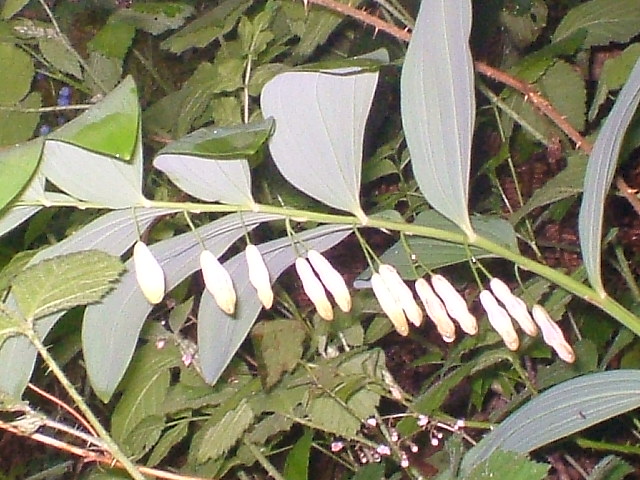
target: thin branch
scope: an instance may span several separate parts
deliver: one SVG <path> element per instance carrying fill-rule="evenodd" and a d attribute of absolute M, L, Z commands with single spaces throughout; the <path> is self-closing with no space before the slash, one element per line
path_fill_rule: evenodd
<path fill-rule="evenodd" d="M 35 385 L 29 382 L 28 387 L 41 396 L 50 401 L 68 413 L 80 423 L 89 433 L 95 437 L 98 436 L 96 432 L 84 417 L 83 417 L 71 407 L 56 397 L 41 389 Z"/>

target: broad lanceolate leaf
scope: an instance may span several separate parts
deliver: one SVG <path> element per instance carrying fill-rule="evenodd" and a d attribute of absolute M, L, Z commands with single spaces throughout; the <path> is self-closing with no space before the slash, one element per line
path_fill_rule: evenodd
<path fill-rule="evenodd" d="M 438 211 L 452 221 L 469 236 L 474 236 L 468 213 L 468 189 L 471 147 L 474 122 L 475 100 L 472 60 L 468 43 L 471 25 L 471 2 L 467 0 L 456 1 L 446 0 L 423 0 L 413 34 L 406 55 L 401 78 L 401 111 L 404 130 L 415 177 L 425 198 Z"/>
<path fill-rule="evenodd" d="M 113 157 L 95 153 L 70 144 L 58 141 L 48 140 L 44 146 L 42 171 L 46 177 L 67 193 L 79 199 L 113 208 L 120 208 L 140 206 L 144 205 L 144 198 L 142 194 L 142 167 L 143 163 L 142 142 L 138 142 L 135 150 L 134 157 L 131 163 L 127 163 Z"/>
<path fill-rule="evenodd" d="M 509 478 L 511 480 L 541 480 L 546 478 L 550 465 L 541 463 L 534 462 L 528 459 L 526 455 L 497 450 L 487 459 L 483 462 L 477 465 L 465 478 L 465 480 L 488 480 L 500 478 L 501 479 Z"/>
<path fill-rule="evenodd" d="M 533 399 L 506 419 L 468 452 L 463 461 L 461 469 L 464 479 L 478 465 L 487 459 L 498 449 L 521 453 L 527 453 L 547 444 L 627 411 L 640 407 L 640 370 L 619 370 L 591 374 L 575 378 L 555 386 Z"/>
<path fill-rule="evenodd" d="M 579 228 L 581 249 L 589 280 L 594 289 L 602 296 L 607 295 L 601 277 L 601 248 L 604 200 L 612 181 L 625 132 L 640 102 L 640 60 L 638 60 L 627 82 L 620 92 L 614 106 L 599 133 L 588 162 L 583 191 L 583 198 L 579 216 Z"/>
<path fill-rule="evenodd" d="M 262 307 L 254 289 L 249 280 L 249 275 L 244 253 L 240 253 L 224 264 L 236 284 L 238 302 L 235 317 L 230 317 L 216 307 L 212 296 L 206 295 L 202 297 L 198 317 L 198 338 L 199 356 L 204 379 L 211 384 L 216 382 L 249 332 Z M 291 240 L 287 237 L 262 244 L 259 248 L 267 265 L 273 281 L 287 268 L 294 263 L 297 255 L 291 244 Z M 339 242 L 349 234 L 351 227 L 344 225 L 329 225 L 306 231 L 296 237 L 309 248 L 324 251 Z"/>
<path fill-rule="evenodd" d="M 85 314 L 82 333 L 83 350 L 89 376 L 93 387 L 99 397 L 106 402 L 110 398 L 125 372 L 138 341 L 139 332 L 152 307 L 144 297 L 137 285 L 130 259 L 126 264 L 128 270 L 124 275 L 114 291 L 107 296 L 100 304 L 89 306 Z M 228 215 L 198 229 L 198 237 L 192 231 L 149 246 L 165 273 L 167 290 L 172 289 L 189 275 L 199 269 L 199 258 L 202 248 L 198 238 L 202 239 L 207 249 L 217 256 L 225 252 L 233 242 L 262 222 L 278 219 L 281 216 L 270 214 L 245 213 Z M 205 294 L 202 301 L 209 300 L 213 303 L 213 296 Z M 217 324 L 216 328 L 218 336 L 223 328 Z M 210 309 L 223 313 L 213 304 Z M 237 323 L 236 318 L 228 317 L 232 322 Z M 252 288 L 247 280 L 246 288 Z M 236 277 L 230 272 L 235 282 Z M 240 311 L 243 306 L 238 305 Z"/>
<path fill-rule="evenodd" d="M 617 0 L 613 2 L 606 0 L 593 0 L 578 5 L 571 10 L 564 18 L 554 33 L 553 40 L 558 41 L 563 39 L 583 28 L 587 31 L 584 48 L 594 45 L 606 45 L 612 42 L 624 43 L 640 31 L 640 9 L 637 0 Z"/>
<path fill-rule="evenodd" d="M 18 146 L 0 151 L 0 209 L 4 208 L 13 199 L 27 186 L 39 163 L 43 142 L 40 138 Z"/>
<path fill-rule="evenodd" d="M 270 141 L 270 148 L 274 161 L 285 178 L 300 190 L 332 207 L 348 211 L 364 220 L 365 215 L 361 208 L 359 198 L 364 130 L 378 79 L 378 72 L 357 73 L 356 69 L 341 69 L 321 72 L 288 72 L 278 75 L 265 85 L 261 97 L 262 114 L 275 118 L 276 123 L 275 132 Z"/>
<path fill-rule="evenodd" d="M 99 154 L 108 155 L 126 161 L 132 158 L 139 137 L 138 132 L 140 120 L 140 110 L 136 86 L 131 76 L 127 78 L 100 102 L 86 112 L 52 133 L 48 138 L 70 143 L 78 147 L 95 152 Z"/>
<path fill-rule="evenodd" d="M 64 311 L 76 306 L 97 302 L 112 288 L 115 281 L 124 270 L 120 259 L 100 251 L 85 251 L 52 258 L 40 262 L 26 269 L 15 277 L 12 282 L 12 292 L 24 317 L 29 320 L 37 319 L 56 312 Z"/>
<path fill-rule="evenodd" d="M 32 258 L 31 264 L 60 255 L 92 249 L 100 250 L 113 255 L 120 255 L 132 245 L 138 237 L 136 223 L 141 230 L 145 230 L 157 217 L 171 213 L 171 210 L 149 208 L 136 213 L 135 219 L 130 210 L 123 210 L 111 212 L 103 215 L 64 240 L 46 249 L 42 250 Z M 36 357 L 36 351 L 27 339 L 22 337 L 15 337 L 8 340 L 0 349 L 0 391 L 11 393 L 14 397 L 20 397 L 31 375 Z M 57 313 L 41 319 L 36 324 L 36 332 L 43 339 L 63 313 Z M 7 302 L 15 304 L 15 299 L 10 296 Z"/>
<path fill-rule="evenodd" d="M 160 151 L 154 162 L 154 166 L 167 174 L 176 185 L 186 192 L 200 199 L 212 202 L 222 202 L 232 204 L 253 205 L 249 164 L 246 158 L 256 153 L 266 140 L 272 129 L 273 121 L 263 121 L 256 123 L 233 127 L 209 127 L 200 129 L 169 145 Z"/>

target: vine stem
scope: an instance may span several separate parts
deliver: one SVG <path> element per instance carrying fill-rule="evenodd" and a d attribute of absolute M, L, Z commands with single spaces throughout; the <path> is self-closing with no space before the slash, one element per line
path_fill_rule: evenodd
<path fill-rule="evenodd" d="M 34 346 L 48 367 L 75 403 L 78 408 L 97 433 L 100 438 L 113 457 L 127 472 L 134 480 L 146 480 L 144 476 L 124 453 L 112 438 L 93 413 L 84 400 L 49 353 L 46 347 L 32 328 L 28 328 L 23 332 Z"/>

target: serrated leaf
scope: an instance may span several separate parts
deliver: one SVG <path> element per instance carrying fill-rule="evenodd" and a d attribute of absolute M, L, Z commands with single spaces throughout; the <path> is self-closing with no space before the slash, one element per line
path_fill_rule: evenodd
<path fill-rule="evenodd" d="M 351 212 L 360 218 L 364 218 L 359 199 L 364 130 L 378 79 L 378 72 L 357 73 L 357 68 L 318 72 L 286 72 L 275 77 L 265 85 L 261 95 L 262 110 L 265 117 L 274 117 L 276 124 L 275 132 L 269 143 L 270 150 L 277 167 L 286 179 L 296 187 L 312 197 L 332 207 Z"/>
<path fill-rule="evenodd" d="M 527 453 L 540 447 L 640 406 L 640 370 L 618 370 L 590 374 L 569 380 L 553 387 L 536 397 L 512 414 L 468 452 L 463 461 L 462 472 L 465 476 L 498 449 L 521 453 Z"/>
<path fill-rule="evenodd" d="M 110 212 L 100 217 L 57 244 L 38 252 L 32 260 L 34 264 L 45 259 L 74 252 L 93 249 L 101 250 L 112 255 L 120 255 L 132 245 L 138 238 L 138 228 L 144 230 L 159 216 L 173 212 L 172 210 L 148 208 L 136 213 L 135 219 L 129 210 L 125 210 Z M 35 349 L 26 338 L 16 337 L 8 340 L 0 350 L 0 391 L 5 391 L 17 397 L 21 396 L 32 372 L 36 355 Z M 55 314 L 38 321 L 35 326 L 39 337 L 44 338 L 50 329 L 55 325 L 61 314 Z M 13 298 L 9 296 L 8 303 Z"/>
<path fill-rule="evenodd" d="M 238 1 L 226 1 L 205 13 L 201 15 L 195 20 L 185 27 L 165 40 L 161 44 L 161 48 L 170 50 L 173 53 L 178 54 L 190 48 L 204 47 L 216 39 L 221 37 L 230 31 L 235 25 L 246 9 L 251 5 L 251 1 L 247 0 L 242 0 Z"/>
<path fill-rule="evenodd" d="M 509 220 L 511 224 L 516 224 L 533 210 L 541 206 L 553 203 L 568 197 L 575 196 L 582 192 L 584 178 L 587 164 L 585 155 L 579 153 L 567 156 L 567 166 L 559 173 L 542 186 L 536 190 L 524 206 L 512 214 Z"/>
<path fill-rule="evenodd" d="M 526 455 L 498 450 L 493 453 L 490 457 L 475 467 L 465 478 L 467 480 L 488 480 L 498 478 L 508 478 L 512 480 L 541 480 L 546 478 L 550 465 L 535 462 L 528 459 Z"/>
<path fill-rule="evenodd" d="M 152 451 L 146 463 L 149 466 L 154 466 L 161 462 L 169 453 L 171 449 L 185 438 L 189 430 L 189 422 L 185 420 L 178 423 L 164 432 Z"/>
<path fill-rule="evenodd" d="M 234 317 L 228 316 L 217 307 L 211 295 L 203 295 L 198 315 L 198 337 L 199 355 L 203 376 L 207 383 L 215 384 L 248 334 L 262 306 L 250 282 L 244 254 L 239 254 L 223 264 L 234 280 L 237 296 L 237 309 Z M 264 258 L 272 279 L 274 280 L 295 261 L 296 254 L 288 237 L 261 244 L 258 247 Z M 298 235 L 297 238 L 309 248 L 324 251 L 345 238 L 351 230 L 351 226 L 339 225 L 328 225 L 312 229 Z"/>
<path fill-rule="evenodd" d="M 132 163 L 127 163 L 112 157 L 92 152 L 64 142 L 47 140 L 44 147 L 42 169 L 43 174 L 63 191 L 79 199 L 105 206 L 111 208 L 121 208 L 143 206 L 145 201 L 142 191 L 142 175 L 143 161 L 142 142 L 138 141 Z"/>
<path fill-rule="evenodd" d="M 227 452 L 239 439 L 244 432 L 252 423 L 254 418 L 254 414 L 246 399 L 242 399 L 236 408 L 227 412 L 220 420 L 216 419 L 216 423 L 212 425 L 208 422 L 201 428 L 206 431 L 201 442 L 200 449 L 197 454 L 197 459 L 199 463 L 203 463 L 211 459 L 215 459 Z"/>
<path fill-rule="evenodd" d="M 108 401 L 121 379 L 133 355 L 143 323 L 152 308 L 143 295 L 139 288 L 129 259 L 125 265 L 128 270 L 123 276 L 115 289 L 100 304 L 88 306 L 83 323 L 82 337 L 83 349 L 88 374 L 92 385 L 98 396 L 104 401 Z M 278 219 L 281 216 L 270 214 L 245 213 L 229 215 L 199 228 L 197 236 L 191 231 L 149 246 L 165 272 L 167 289 L 172 289 L 189 275 L 200 268 L 198 258 L 202 249 L 199 239 L 203 241 L 207 249 L 217 256 L 221 255 L 240 237 L 262 222 Z M 215 326 L 216 335 L 220 335 L 221 327 Z M 203 304 L 206 298 L 213 300 L 211 295 L 203 295 Z M 111 358 L 105 366 L 104 357 Z"/>
<path fill-rule="evenodd" d="M 140 427 L 141 423 L 151 416 L 163 420 L 163 403 L 169 388 L 170 376 L 170 368 L 180 365 L 180 355 L 176 347 L 167 345 L 161 350 L 156 349 L 154 345 L 149 344 L 140 350 L 134 359 L 122 385 L 123 395 L 119 401 L 111 417 L 111 433 L 113 437 L 125 450 L 128 456 L 138 458 L 147 452 L 155 442 L 151 443 L 137 441 L 131 437 Z M 103 362 L 108 363 L 110 357 L 105 357 Z M 153 420 L 151 425 L 159 425 L 157 421 Z M 165 426 L 163 421 L 161 427 Z"/>
<path fill-rule="evenodd" d="M 6 105 L 16 103 L 23 99 L 30 90 L 32 81 L 35 71 L 33 62 L 29 55 L 16 46 L 10 43 L 0 43 L 0 65 L 9 66 L 11 68 L 4 68 L 0 69 L 0 85 L 2 85 L 2 89 L 0 89 L 0 104 Z"/>
<path fill-rule="evenodd" d="M 0 151 L 0 209 L 3 208 L 12 200 L 26 187 L 38 166 L 42 149 L 43 140 L 35 140 L 18 146 Z"/>
<path fill-rule="evenodd" d="M 278 433 L 290 430 L 294 423 L 292 419 L 284 416 L 278 413 L 275 413 L 266 417 L 256 424 L 246 436 L 247 441 L 258 444 L 264 444 L 272 436 Z"/>
<path fill-rule="evenodd" d="M 71 53 L 63 40 L 59 37 L 43 37 L 38 40 L 38 45 L 42 54 L 49 63 L 56 69 L 64 73 L 70 74 L 82 80 L 82 70 L 78 61 Z"/>
<path fill-rule="evenodd" d="M 589 281 L 600 296 L 607 296 L 601 277 L 601 248 L 604 201 L 614 175 L 623 138 L 627 128 L 640 102 L 640 60 L 638 60 L 627 82 L 620 92 L 616 102 L 599 133 L 590 156 L 584 181 L 583 198 L 579 215 L 579 229 L 581 250 Z"/>
<path fill-rule="evenodd" d="M 27 265 L 32 259 L 37 252 L 30 250 L 25 250 L 14 255 L 6 265 L 2 269 L 0 272 L 0 291 L 3 291 L 10 287 L 12 280 L 21 272 L 22 272 Z"/>
<path fill-rule="evenodd" d="M 584 48 L 596 45 L 606 45 L 612 42 L 624 43 L 640 31 L 640 11 L 637 0 L 617 0 L 613 2 L 606 0 L 592 0 L 576 6 L 566 14 L 557 28 L 553 36 L 553 41 L 559 41 L 580 29 L 585 29 L 587 33 Z"/>
<path fill-rule="evenodd" d="M 258 356 L 263 381 L 266 388 L 271 388 L 282 376 L 285 372 L 293 370 L 297 365 L 303 353 L 303 342 L 306 336 L 306 330 L 300 322 L 282 319 L 258 323 L 251 332 L 252 340 Z"/>
<path fill-rule="evenodd" d="M 423 194 L 432 207 L 451 220 L 468 235 L 474 236 L 468 213 L 468 188 L 472 137 L 474 122 L 475 102 L 473 65 L 468 42 L 471 26 L 471 2 L 467 0 L 456 2 L 445 0 L 423 0 L 405 59 L 401 76 L 401 116 L 414 174 Z"/>
<path fill-rule="evenodd" d="M 194 10 L 192 6 L 185 3 L 177 2 L 145 2 L 143 3 L 134 3 L 128 8 L 121 8 L 111 17 L 110 22 L 128 24 L 152 34 L 153 35 L 158 35 L 168 30 L 176 29 L 183 25 L 186 20 L 193 14 Z"/>
<path fill-rule="evenodd" d="M 113 288 L 113 284 L 122 272 L 123 266 L 119 259 L 101 251 L 88 251 L 74 253 L 45 260 L 27 268 L 14 277 L 11 282 L 12 288 L 12 293 L 16 300 L 22 314 L 28 320 L 37 319 L 56 312 L 67 310 L 76 306 L 97 302 L 109 291 Z"/>
<path fill-rule="evenodd" d="M 99 154 L 108 155 L 124 161 L 129 161 L 135 153 L 135 148 L 138 142 L 138 135 L 140 111 L 136 86 L 131 76 L 124 80 L 99 103 L 84 113 L 50 134 L 47 138 L 69 143 L 76 146 Z"/>
<path fill-rule="evenodd" d="M 543 92 L 555 108 L 568 120 L 571 125 L 579 131 L 581 131 L 585 128 L 586 114 L 586 93 L 583 76 L 578 72 L 568 63 L 560 60 L 548 69 L 538 82 Z"/>

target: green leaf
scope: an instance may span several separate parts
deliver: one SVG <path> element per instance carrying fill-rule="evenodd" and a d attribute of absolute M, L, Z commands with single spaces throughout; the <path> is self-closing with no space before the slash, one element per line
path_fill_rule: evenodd
<path fill-rule="evenodd" d="M 587 480 L 622 480 L 635 471 L 635 470 L 630 464 L 618 457 L 610 455 L 601 460 L 593 469 L 587 478 Z"/>
<path fill-rule="evenodd" d="M 18 12 L 27 4 L 29 0 L 6 0 L 3 6 L 1 15 L 4 20 L 9 19 Z"/>
<path fill-rule="evenodd" d="M 189 422 L 185 420 L 178 423 L 164 432 L 152 451 L 146 463 L 149 466 L 154 466 L 161 462 L 169 453 L 171 449 L 185 438 L 189 430 Z"/>
<path fill-rule="evenodd" d="M 636 64 L 627 82 L 620 92 L 613 108 L 599 133 L 590 156 L 584 181 L 583 198 L 579 215 L 579 224 L 580 242 L 583 259 L 590 283 L 600 296 L 607 296 L 601 277 L 601 248 L 604 207 L 604 201 L 614 175 L 623 138 L 627 128 L 640 102 L 640 58 Z"/>
<path fill-rule="evenodd" d="M 50 134 L 47 138 L 69 143 L 86 150 L 128 161 L 134 156 L 136 146 L 138 142 L 139 119 L 140 115 L 137 91 L 133 78 L 129 76 L 100 102 L 84 113 Z"/>
<path fill-rule="evenodd" d="M 567 13 L 557 28 L 553 36 L 553 41 L 559 41 L 571 35 L 579 29 L 585 29 L 587 33 L 584 48 L 596 45 L 606 45 L 612 42 L 624 43 L 639 32 L 640 20 L 640 11 L 637 0 L 617 0 L 613 2 L 606 0 L 592 0 L 576 6 Z"/>
<path fill-rule="evenodd" d="M 586 93 L 583 76 L 568 63 L 560 60 L 548 69 L 538 82 L 543 92 L 552 104 L 567 120 L 576 130 L 581 131 L 585 128 L 586 116 Z"/>
<path fill-rule="evenodd" d="M 110 20 L 98 32 L 88 44 L 88 47 L 92 50 L 100 53 L 107 57 L 123 60 L 130 48 L 134 38 L 136 30 L 134 26 L 121 22 L 115 22 Z"/>
<path fill-rule="evenodd" d="M 221 37 L 231 30 L 245 11 L 253 3 L 249 0 L 241 0 L 237 1 L 226 1 L 205 13 L 185 27 L 165 40 L 161 44 L 161 48 L 170 50 L 173 53 L 178 54 L 190 48 L 204 47 L 216 39 Z"/>
<path fill-rule="evenodd" d="M 124 448 L 127 455 L 138 459 L 150 449 L 155 442 L 137 441 L 131 436 L 140 428 L 140 424 L 148 418 L 156 418 L 149 425 L 164 427 L 164 421 L 157 422 L 165 418 L 162 414 L 163 404 L 169 388 L 170 376 L 170 368 L 180 365 L 180 354 L 176 346 L 168 345 L 159 351 L 153 344 L 148 344 L 137 353 L 121 386 L 123 394 L 115 409 L 111 418 L 111 433 L 114 439 Z M 105 364 L 111 361 L 108 356 L 102 360 Z"/>
<path fill-rule="evenodd" d="M 145 2 L 143 3 L 134 3 L 128 8 L 121 8 L 110 18 L 110 22 L 130 25 L 154 35 L 158 35 L 169 30 L 176 29 L 183 25 L 187 19 L 194 13 L 194 8 L 186 3 L 172 2 Z"/>
<path fill-rule="evenodd" d="M 199 463 L 203 463 L 209 460 L 217 458 L 227 452 L 239 439 L 244 432 L 252 423 L 254 418 L 254 414 L 246 399 L 242 399 L 236 408 L 227 412 L 221 419 L 215 418 L 205 423 L 202 428 L 204 435 L 200 444 L 200 449 L 197 453 L 197 459 Z"/>
<path fill-rule="evenodd" d="M 31 139 L 34 131 L 40 119 L 40 113 L 36 112 L 25 112 L 6 110 L 0 110 L 0 125 L 3 125 L 0 129 L 0 145 L 13 145 Z M 40 92 L 34 92 L 29 94 L 21 101 L 15 105 L 15 109 L 37 109 L 41 107 L 42 99 Z"/>
<path fill-rule="evenodd" d="M 516 453 L 497 450 L 487 459 L 478 465 L 464 477 L 467 480 L 488 480 L 498 478 L 508 478 L 511 480 L 541 480 L 546 478 L 550 465 L 535 462 L 528 459 L 526 455 Z"/>
<path fill-rule="evenodd" d="M 469 0 L 454 2 L 447 0 L 423 0 L 404 62 L 401 78 L 401 116 L 414 174 L 423 194 L 431 206 L 453 222 L 468 235 L 474 236 L 468 213 L 468 192 L 471 146 L 474 122 L 475 102 L 473 65 L 468 43 L 471 26 L 471 4 Z"/>
<path fill-rule="evenodd" d="M 559 173 L 548 181 L 540 188 L 536 189 L 531 197 L 524 206 L 512 214 L 509 219 L 510 223 L 515 225 L 525 216 L 538 207 L 556 202 L 563 199 L 577 195 L 582 192 L 584 178 L 587 164 L 585 155 L 579 152 L 568 156 L 567 161 L 567 166 Z"/>
<path fill-rule="evenodd" d="M 301 322 L 282 319 L 262 322 L 256 325 L 252 330 L 251 335 L 254 347 L 258 355 L 259 366 L 261 367 L 261 376 L 267 389 L 271 388 L 282 376 L 285 372 L 292 371 L 297 365 L 303 353 L 303 343 L 306 337 L 306 331 Z"/>
<path fill-rule="evenodd" d="M 234 281 L 237 295 L 237 309 L 235 317 L 228 316 L 218 308 L 211 295 L 203 295 L 198 314 L 198 337 L 199 355 L 203 376 L 207 383 L 213 384 L 218 380 L 249 332 L 262 307 L 254 289 L 248 280 L 248 272 L 245 258 L 243 253 L 235 256 L 224 264 Z M 287 268 L 294 263 L 296 255 L 289 238 L 285 237 L 262 244 L 258 247 L 262 253 L 273 281 Z M 351 230 L 347 225 L 328 225 L 312 229 L 297 235 L 298 240 L 305 243 L 306 247 L 324 251 L 345 238 Z M 245 225 L 249 225 L 247 213 L 243 215 Z"/>
<path fill-rule="evenodd" d="M 99 304 L 89 306 L 86 310 L 82 333 L 83 352 L 90 381 L 99 398 L 106 402 L 110 398 L 125 372 L 138 342 L 138 337 L 143 324 L 152 307 L 147 301 L 138 286 L 130 259 L 126 264 L 128 270 L 123 276 L 115 289 Z M 238 239 L 260 223 L 281 218 L 272 214 L 243 213 L 229 215 L 197 229 L 198 235 L 188 232 L 157 243 L 149 247 L 165 272 L 167 289 L 172 289 L 188 276 L 200 268 L 198 259 L 202 248 L 199 238 L 214 255 L 220 256 Z M 223 337 L 224 328 L 218 324 L 214 329 L 214 337 Z M 108 357 L 110 361 L 106 366 L 103 359 Z M 242 304 L 239 300 L 238 310 L 242 311 Z M 203 300 L 208 297 L 212 299 L 211 295 L 205 294 Z M 241 323 L 235 319 L 231 318 L 234 323 Z M 136 216 L 139 222 L 140 211 Z M 200 325 L 198 332 L 204 328 Z M 201 350 L 200 357 L 205 354 Z M 239 280 L 232 274 L 235 281 Z M 125 212 L 131 218 L 130 212 Z"/>
<path fill-rule="evenodd" d="M 17 196 L 20 192 L 29 182 L 38 165 L 42 149 L 43 141 L 39 139 L 11 148 L 0 151 L 0 209 L 5 207 L 9 202 Z"/>
<path fill-rule="evenodd" d="M 2 87 L 0 90 L 0 105 L 4 105 L 17 103 L 27 95 L 31 88 L 31 84 L 35 71 L 33 62 L 29 55 L 19 48 L 12 44 L 6 43 L 0 43 L 0 65 L 6 66 L 0 70 L 0 84 Z"/>
<path fill-rule="evenodd" d="M 9 288 L 14 278 L 21 272 L 22 272 L 27 265 L 32 259 L 37 252 L 28 250 L 19 252 L 13 256 L 9 262 L 4 266 L 0 272 L 0 292 Z"/>
<path fill-rule="evenodd" d="M 309 429 L 306 429 L 304 434 L 293 446 L 287 456 L 284 471 L 284 477 L 288 480 L 308 480 L 310 454 L 313 438 L 313 430 Z"/>
<path fill-rule="evenodd" d="M 119 259 L 101 251 L 85 251 L 48 259 L 29 267 L 14 277 L 12 281 L 12 292 L 24 317 L 29 320 L 40 318 L 55 312 L 66 310 L 79 305 L 84 305 L 98 301 L 109 291 L 113 288 L 113 284 L 122 272 L 123 267 Z"/>
<path fill-rule="evenodd" d="M 498 449 L 520 453 L 527 453 L 540 447 L 640 406 L 640 370 L 618 370 L 591 374 L 569 380 L 553 387 L 533 399 L 506 419 L 468 452 L 463 461 L 462 472 L 465 476 Z"/>
<path fill-rule="evenodd" d="M 262 110 L 265 117 L 274 117 L 277 126 L 269 144 L 273 159 L 283 176 L 296 187 L 312 197 L 332 207 L 350 212 L 362 219 L 366 216 L 361 208 L 359 198 L 364 130 L 378 79 L 378 72 L 357 73 L 357 68 L 317 72 L 288 72 L 278 75 L 266 84 L 261 95 Z"/>
<path fill-rule="evenodd" d="M 42 54 L 52 67 L 64 73 L 70 74 L 82 80 L 82 69 L 76 57 L 71 54 L 64 41 L 59 37 L 43 37 L 38 40 L 39 47 Z"/>
<path fill-rule="evenodd" d="M 380 480 L 385 478 L 384 474 L 385 466 L 383 463 L 371 463 L 359 468 L 355 475 L 350 480 Z"/>
<path fill-rule="evenodd" d="M 0 347 L 4 344 L 6 340 L 18 334 L 24 328 L 24 324 L 17 317 L 11 316 L 4 312 L 0 310 Z M 0 392 L 4 392 L 1 389 Z"/>

